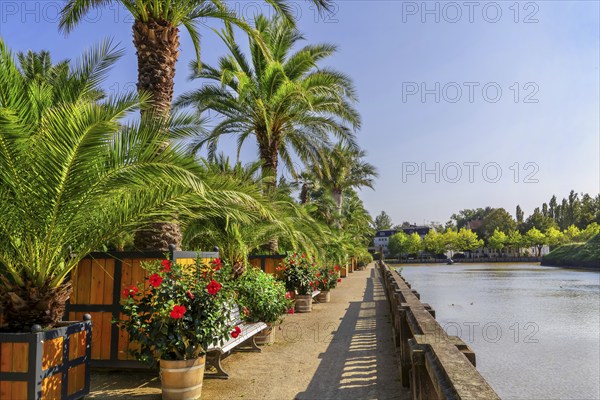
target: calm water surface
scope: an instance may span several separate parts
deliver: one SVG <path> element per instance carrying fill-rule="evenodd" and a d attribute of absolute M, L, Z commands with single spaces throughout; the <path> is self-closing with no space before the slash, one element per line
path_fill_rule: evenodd
<path fill-rule="evenodd" d="M 503 399 L 600 399 L 600 274 L 596 272 L 539 266 L 535 264 L 483 264 L 456 264 L 451 266 L 439 264 L 402 266 L 402 274 L 420 294 L 423 302 L 428 303 L 435 309 L 437 319 L 449 334 L 459 336 L 476 352 L 477 368 Z"/>

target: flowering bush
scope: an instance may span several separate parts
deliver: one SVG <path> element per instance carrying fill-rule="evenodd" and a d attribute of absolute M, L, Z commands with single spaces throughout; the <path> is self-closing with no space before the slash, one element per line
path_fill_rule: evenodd
<path fill-rule="evenodd" d="M 336 287 L 338 280 L 340 276 L 339 272 L 339 268 L 337 265 L 334 267 L 325 267 L 319 270 L 316 274 L 316 281 L 312 284 L 317 289 L 323 291 L 327 291 Z"/>
<path fill-rule="evenodd" d="M 122 302 L 125 318 L 119 322 L 120 328 L 126 330 L 130 338 L 140 344 L 139 349 L 133 352 L 139 360 L 154 364 L 158 359 L 173 360 L 180 360 L 196 358 L 206 351 L 207 346 L 219 340 L 227 340 L 230 335 L 234 337 L 239 335 L 239 327 L 228 326 L 232 297 L 232 292 L 228 286 L 226 277 L 222 275 L 220 260 L 215 259 L 208 266 L 198 261 L 196 265 L 186 265 L 172 264 L 167 260 L 144 263 L 143 267 L 150 273 L 146 282 L 124 288 L 122 292 Z"/>
<path fill-rule="evenodd" d="M 247 268 L 246 270 L 236 282 L 236 286 L 241 313 L 248 322 L 260 322 L 273 323 L 279 320 L 284 313 L 291 307 L 292 302 L 288 298 L 284 284 L 276 280 L 275 277 L 256 268 Z"/>
<path fill-rule="evenodd" d="M 300 295 L 307 295 L 312 293 L 313 289 L 313 284 L 316 280 L 316 275 L 318 271 L 316 265 L 310 257 L 305 254 L 292 253 L 288 253 L 283 265 L 277 269 L 283 272 L 283 278 L 287 290 L 291 291 L 295 291 Z"/>

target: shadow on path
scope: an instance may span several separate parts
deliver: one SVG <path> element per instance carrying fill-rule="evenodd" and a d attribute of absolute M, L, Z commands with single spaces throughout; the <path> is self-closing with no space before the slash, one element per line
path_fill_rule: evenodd
<path fill-rule="evenodd" d="M 366 285 L 362 302 L 350 302 L 346 312 L 326 351 L 320 354 L 321 361 L 317 370 L 305 391 L 297 394 L 297 400 L 356 399 L 408 399 L 409 395 L 400 382 L 390 324 L 389 310 L 379 274 L 375 269 L 371 269 Z"/>

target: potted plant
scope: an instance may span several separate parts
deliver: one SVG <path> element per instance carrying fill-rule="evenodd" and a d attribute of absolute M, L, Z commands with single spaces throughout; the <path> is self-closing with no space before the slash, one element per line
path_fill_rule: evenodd
<path fill-rule="evenodd" d="M 304 253 L 300 254 L 296 253 L 288 253 L 283 266 L 283 277 L 287 290 L 295 292 L 295 311 L 300 313 L 312 311 L 312 301 L 313 283 L 316 279 L 317 268 L 311 258 Z"/>
<path fill-rule="evenodd" d="M 139 343 L 139 349 L 132 352 L 137 359 L 155 365 L 159 360 L 163 399 L 200 398 L 206 358 L 205 354 L 208 346 L 218 341 L 224 341 L 236 333 L 236 327 L 229 326 L 231 304 L 233 292 L 226 285 L 227 278 L 221 270 L 221 261 L 217 259 L 206 265 L 197 260 L 196 265 L 182 265 L 174 264 L 167 260 L 143 263 L 149 275 L 144 282 L 124 289 L 122 302 L 124 318 L 118 322 L 120 327 L 128 333 L 130 339 Z"/>
<path fill-rule="evenodd" d="M 336 266 L 325 267 L 320 269 L 316 274 L 316 280 L 314 283 L 315 288 L 321 292 L 316 296 L 316 300 L 322 303 L 326 303 L 330 302 L 330 290 L 336 287 L 338 282 L 339 276 L 339 268 L 336 264 Z"/>
<path fill-rule="evenodd" d="M 53 65 L 48 52 L 23 54 L 16 60 L 0 38 L 0 333 L 2 358 L 10 356 L 8 348 L 14 352 L 13 363 L 0 376 L 0 386 L 12 386 L 10 399 L 62 398 L 65 391 L 69 398 L 83 397 L 89 390 L 89 372 L 91 321 L 72 323 L 61 322 L 73 287 L 67 277 L 81 259 L 107 242 L 148 222 L 149 215 L 158 220 L 171 218 L 182 195 L 194 193 L 192 183 L 202 186 L 202 179 L 193 171 L 194 159 L 173 147 L 164 147 L 165 135 L 175 125 L 170 121 L 145 120 L 132 122 L 130 116 L 149 103 L 149 99 L 126 93 L 105 98 L 99 85 L 111 64 L 122 54 L 107 41 L 84 55 L 75 69 L 66 61 Z M 37 354 L 41 357 L 21 357 L 22 354 Z M 71 357 L 61 357 L 67 351 L 72 352 Z"/>
<path fill-rule="evenodd" d="M 245 319 L 250 322 L 264 322 L 269 326 L 255 337 L 255 343 L 259 345 L 270 344 L 274 343 L 275 338 L 273 326 L 281 320 L 283 314 L 289 309 L 292 304 L 287 295 L 285 286 L 283 282 L 277 281 L 273 275 L 266 273 L 257 268 L 247 268 L 243 275 L 236 282 L 236 288 L 238 296 L 238 303 Z"/>

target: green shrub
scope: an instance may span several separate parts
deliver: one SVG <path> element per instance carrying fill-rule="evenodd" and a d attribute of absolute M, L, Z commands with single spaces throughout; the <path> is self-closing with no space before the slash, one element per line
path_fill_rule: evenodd
<path fill-rule="evenodd" d="M 238 303 L 243 314 L 245 314 L 245 319 L 251 322 L 258 322 L 273 323 L 277 322 L 280 318 L 291 306 L 291 301 L 286 298 L 286 289 L 284 283 L 276 280 L 273 275 L 264 272 L 259 269 L 250 267 L 243 274 L 236 283 L 238 294 Z"/>

